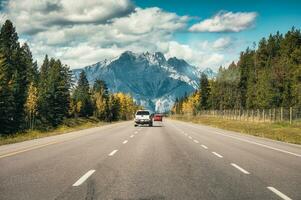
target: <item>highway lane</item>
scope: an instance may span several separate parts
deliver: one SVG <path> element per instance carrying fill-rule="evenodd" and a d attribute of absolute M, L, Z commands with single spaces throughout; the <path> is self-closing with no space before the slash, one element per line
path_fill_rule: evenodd
<path fill-rule="evenodd" d="M 292 145 L 244 135 L 209 127 L 169 120 L 165 120 L 161 125 L 156 123 L 157 127 L 133 127 L 133 122 L 126 122 L 104 127 L 89 129 L 59 136 L 0 147 L 0 199 L 301 199 L 301 156 L 301 148 L 297 145 Z M 30 148 L 38 145 L 47 145 L 36 148 Z M 23 152 L 24 148 L 29 150 Z"/>
<path fill-rule="evenodd" d="M 13 153 L 17 150 L 16 146 L 21 149 L 28 149 L 31 144 L 34 147 L 40 143 L 44 144 L 48 144 L 50 140 L 50 145 L 13 155 L 8 157 L 0 158 L 0 199 L 53 199 L 61 193 L 65 188 L 74 183 L 79 176 L 89 168 L 93 167 L 97 163 L 107 158 L 107 152 L 111 149 L 113 145 L 120 145 L 120 140 L 128 137 L 126 136 L 134 131 L 134 126 L 129 126 L 130 122 L 126 122 L 107 127 L 94 128 L 64 135 L 56 136 L 49 138 L 42 138 L 35 142 L 31 141 L 23 142 L 23 144 L 13 144 L 8 147 L 3 146 L 6 153 L 9 154 L 7 149 L 11 149 Z M 60 143 L 51 144 L 54 141 L 58 141 Z M 0 155 L 4 154 L 0 150 Z"/>

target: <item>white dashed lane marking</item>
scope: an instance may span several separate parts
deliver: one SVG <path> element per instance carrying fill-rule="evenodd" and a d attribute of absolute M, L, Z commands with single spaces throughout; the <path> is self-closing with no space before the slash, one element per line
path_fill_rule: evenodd
<path fill-rule="evenodd" d="M 133 135 L 129 136 L 132 138 L 135 136 Z"/>
<path fill-rule="evenodd" d="M 283 199 L 286 200 L 293 200 L 287 196 L 275 188 L 270 186 L 268 187 L 267 188 Z"/>
<path fill-rule="evenodd" d="M 128 140 L 126 140 L 122 142 L 124 143 L 122 144 L 126 144 L 128 141 Z"/>
<path fill-rule="evenodd" d="M 237 169 L 245 174 L 250 174 L 250 173 L 236 164 L 235 163 L 231 163 L 231 165 Z"/>
<path fill-rule="evenodd" d="M 109 156 L 113 156 L 118 150 L 113 150 L 109 155 Z"/>
<path fill-rule="evenodd" d="M 74 186 L 79 186 L 89 178 L 95 171 L 96 170 L 91 170 L 89 171 L 85 174 L 78 180 L 72 185 Z"/>
<path fill-rule="evenodd" d="M 223 158 L 223 156 L 215 152 L 212 152 L 213 154 L 220 158 Z"/>
<path fill-rule="evenodd" d="M 189 135 L 189 139 L 192 139 L 191 135 L 190 137 Z"/>
<path fill-rule="evenodd" d="M 199 141 L 195 140 L 194 141 L 195 143 L 199 143 Z"/>
<path fill-rule="evenodd" d="M 208 147 L 202 144 L 201 146 L 205 149 L 208 149 Z"/>

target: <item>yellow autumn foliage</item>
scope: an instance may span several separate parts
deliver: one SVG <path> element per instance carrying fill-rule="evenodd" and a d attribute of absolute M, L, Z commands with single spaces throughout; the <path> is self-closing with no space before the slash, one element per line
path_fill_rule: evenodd
<path fill-rule="evenodd" d="M 25 109 L 27 113 L 27 117 L 29 124 L 29 126 L 31 129 L 34 128 L 34 123 L 35 117 L 37 113 L 38 101 L 38 93 L 37 86 L 36 88 L 32 82 L 31 82 L 28 90 L 28 94 L 25 105 Z"/>
<path fill-rule="evenodd" d="M 38 98 L 38 94 L 37 87 L 34 86 L 33 83 L 30 83 L 29 89 L 28 91 L 28 95 L 25 106 L 27 113 L 31 115 L 34 114 L 36 114 L 38 103 L 37 105 Z"/>
<path fill-rule="evenodd" d="M 125 120 L 130 119 L 132 119 L 133 116 L 135 111 L 136 111 L 137 107 L 133 99 L 130 95 L 122 93 L 119 92 L 119 93 L 114 94 L 115 98 L 117 98 L 120 104 L 120 115 L 121 119 Z"/>
<path fill-rule="evenodd" d="M 188 114 L 193 115 L 197 114 L 198 110 L 199 110 L 199 106 L 200 100 L 201 97 L 199 92 L 196 92 L 192 94 L 184 99 L 180 101 L 176 102 L 172 108 L 172 113 L 177 114 Z"/>
<path fill-rule="evenodd" d="M 188 97 L 186 101 L 183 102 L 182 112 L 188 114 L 195 114 L 197 110 L 197 108 L 199 104 L 200 98 L 200 94 L 197 92 Z"/>

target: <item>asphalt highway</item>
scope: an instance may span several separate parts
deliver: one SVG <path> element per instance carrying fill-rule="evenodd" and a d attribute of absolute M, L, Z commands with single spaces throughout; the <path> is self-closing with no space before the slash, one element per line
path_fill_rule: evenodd
<path fill-rule="evenodd" d="M 209 200 L 214 199 L 239 200 L 252 199 L 267 200 L 274 199 L 301 200 L 301 146 L 284 143 L 205 126 L 165 119 L 162 123 L 154 123 L 154 127 L 134 127 L 134 122 L 125 122 L 73 132 L 67 134 L 38 139 L 15 144 L 0 146 L 0 200 L 7 200 L 14 199 L 18 200 L 65 199 L 113 199 L 154 200 L 177 199 L 181 200 L 190 199 L 200 199 Z"/>

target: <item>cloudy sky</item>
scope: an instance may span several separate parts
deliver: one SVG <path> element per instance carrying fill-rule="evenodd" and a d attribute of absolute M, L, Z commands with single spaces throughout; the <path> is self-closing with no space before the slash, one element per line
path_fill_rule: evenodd
<path fill-rule="evenodd" d="M 63 63 L 67 64 L 72 68 L 78 68 L 95 63 L 101 60 L 114 58 L 124 51 L 129 50 L 136 52 L 150 52 L 161 51 L 168 57 L 182 58 L 202 69 L 209 67 L 216 69 L 221 65 L 227 65 L 233 60 L 237 60 L 240 52 L 261 38 L 277 31 L 284 33 L 293 26 L 301 28 L 301 1 L 287 0 L 283 1 L 251 0 L 253 1 L 237 0 L 144 0 L 32 0 L 0 0 L 0 20 L 2 24 L 5 19 L 10 19 L 15 25 L 21 41 L 29 44 L 35 58 L 40 64 L 45 54 L 61 59 Z"/>

